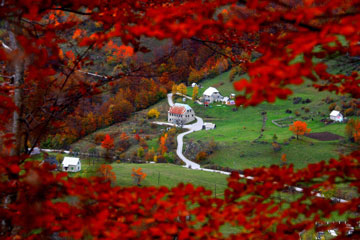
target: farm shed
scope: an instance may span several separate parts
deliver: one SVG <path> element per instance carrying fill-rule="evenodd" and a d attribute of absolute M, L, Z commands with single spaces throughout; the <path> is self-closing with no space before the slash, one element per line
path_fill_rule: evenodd
<path fill-rule="evenodd" d="M 343 116 L 339 111 L 333 110 L 330 114 L 330 119 L 336 122 L 343 122 Z"/>

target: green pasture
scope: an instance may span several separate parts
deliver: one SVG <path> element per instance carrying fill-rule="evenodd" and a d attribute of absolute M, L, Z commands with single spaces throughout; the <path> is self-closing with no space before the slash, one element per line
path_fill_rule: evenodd
<path fill-rule="evenodd" d="M 233 106 L 227 106 L 220 103 L 214 103 L 209 107 L 205 107 L 188 100 L 187 103 L 192 106 L 196 114 L 204 119 L 205 122 L 211 122 L 216 124 L 216 129 L 212 130 L 195 132 L 185 137 L 185 143 L 188 139 L 206 141 L 213 139 L 218 143 L 218 150 L 213 154 L 209 156 L 207 163 L 216 164 L 225 167 L 230 167 L 240 169 L 264 166 L 268 166 L 281 163 L 281 155 L 285 153 L 289 164 L 292 163 L 297 168 L 305 167 L 307 164 L 338 157 L 339 153 L 351 152 L 355 148 L 351 144 L 339 141 L 320 141 L 302 136 L 297 140 L 288 141 L 293 134 L 287 127 L 281 128 L 272 123 L 272 120 L 281 119 L 291 116 L 297 120 L 305 121 L 312 132 L 328 132 L 345 137 L 345 123 L 337 123 L 326 125 L 319 120 L 329 117 L 328 104 L 323 100 L 328 97 L 332 98 L 336 103 L 341 103 L 341 97 L 329 92 L 319 92 L 310 85 L 310 81 L 306 81 L 305 83 L 299 86 L 292 86 L 291 88 L 294 94 L 286 100 L 278 100 L 274 103 L 263 103 L 255 107 L 239 108 L 236 112 Z M 217 88 L 223 96 L 229 96 L 230 93 L 234 93 L 232 82 L 229 81 L 229 71 L 214 78 L 199 83 L 204 86 L 199 92 L 205 91 L 207 87 L 219 85 Z M 277 137 L 277 141 L 283 148 L 278 152 L 274 152 L 271 143 L 275 133 Z M 253 143 L 260 135 L 263 122 L 263 112 L 266 112 L 266 122 L 263 137 L 259 139 L 260 143 Z M 305 103 L 293 104 L 293 97 L 301 97 L 303 100 L 310 99 L 311 103 Z M 290 114 L 285 112 L 287 109 L 293 111 Z M 189 87 L 187 92 L 191 93 L 191 87 Z M 295 115 L 296 110 L 301 116 Z M 283 142 L 290 142 L 285 146 Z M 303 117 L 308 118 L 304 120 Z"/>

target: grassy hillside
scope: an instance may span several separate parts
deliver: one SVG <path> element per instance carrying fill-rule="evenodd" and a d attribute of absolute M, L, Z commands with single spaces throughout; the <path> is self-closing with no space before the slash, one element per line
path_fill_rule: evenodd
<path fill-rule="evenodd" d="M 326 92 L 319 92 L 311 86 L 307 81 L 304 85 L 291 87 L 294 93 L 288 100 L 277 100 L 274 104 L 264 103 L 255 107 L 239 108 L 238 111 L 233 111 L 234 106 L 228 106 L 216 103 L 212 104 L 209 108 L 188 101 L 198 116 L 203 117 L 205 122 L 211 122 L 215 123 L 217 127 L 213 130 L 196 132 L 186 136 L 187 141 L 190 139 L 194 140 L 209 141 L 213 139 L 218 143 L 219 149 L 208 158 L 208 163 L 214 163 L 221 166 L 241 169 L 254 167 L 267 166 L 281 163 L 280 158 L 283 153 L 287 154 L 288 163 L 292 163 L 299 168 L 304 167 L 309 163 L 317 162 L 321 160 L 326 160 L 332 157 L 337 157 L 340 152 L 347 152 L 353 149 L 351 145 L 338 141 L 320 141 L 302 136 L 299 140 L 291 140 L 288 145 L 281 144 L 288 141 L 293 134 L 287 129 L 289 127 L 281 128 L 272 123 L 273 120 L 291 116 L 295 119 L 305 121 L 312 132 L 328 132 L 344 136 L 345 123 L 338 123 L 326 125 L 319 120 L 329 117 L 328 104 L 322 100 L 328 97 L 331 98 L 336 102 L 340 102 L 342 97 Z M 200 94 L 210 86 L 215 86 L 223 96 L 229 96 L 230 93 L 234 93 L 233 86 L 229 79 L 229 71 L 216 77 L 205 81 L 200 84 L 204 87 L 199 90 Z M 253 140 L 259 137 L 263 119 L 262 112 L 266 112 L 267 118 L 263 137 L 259 139 L 260 143 L 253 143 Z M 277 141 L 283 146 L 280 152 L 274 152 L 271 144 L 274 133 L 278 137 Z M 309 98 L 312 102 L 305 104 L 301 103 L 297 104 L 293 104 L 293 97 L 300 97 L 304 100 Z M 292 110 L 291 114 L 285 112 L 287 109 Z M 295 111 L 299 112 L 300 116 L 295 116 Z M 190 86 L 188 93 L 193 92 Z M 308 118 L 304 120 L 303 117 Z"/>

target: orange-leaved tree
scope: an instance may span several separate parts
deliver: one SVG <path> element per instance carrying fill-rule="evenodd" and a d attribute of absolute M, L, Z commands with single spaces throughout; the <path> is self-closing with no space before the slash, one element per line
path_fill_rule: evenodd
<path fill-rule="evenodd" d="M 131 177 L 132 176 L 134 180 L 134 184 L 137 184 L 135 185 L 139 186 L 142 184 L 140 184 L 142 180 L 146 178 L 147 174 L 142 171 L 142 168 L 138 168 L 138 169 L 133 168 L 132 171 Z"/>
<path fill-rule="evenodd" d="M 101 165 L 98 171 L 99 171 L 100 176 L 104 178 L 105 180 L 106 181 L 115 182 L 116 178 L 116 176 L 114 172 L 112 170 L 112 166 L 107 164 L 101 164 Z"/>
<path fill-rule="evenodd" d="M 307 128 L 307 123 L 305 122 L 299 121 L 295 121 L 294 123 L 289 126 L 289 130 L 292 131 L 296 136 L 298 140 L 299 135 L 304 135 L 304 134 L 309 132 L 312 130 L 309 128 Z"/>

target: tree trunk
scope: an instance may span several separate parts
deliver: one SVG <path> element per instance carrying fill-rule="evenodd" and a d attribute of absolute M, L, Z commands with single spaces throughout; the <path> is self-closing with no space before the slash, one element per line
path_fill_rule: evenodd
<path fill-rule="evenodd" d="M 13 61 L 14 69 L 14 88 L 15 86 L 14 95 L 14 102 L 17 107 L 17 111 L 14 112 L 13 119 L 12 131 L 14 135 L 15 139 L 15 148 L 12 149 L 11 155 L 16 156 L 20 155 L 21 151 L 22 141 L 22 125 L 21 121 L 23 113 L 23 93 L 24 75 L 24 57 L 21 49 L 18 45 L 15 35 L 13 31 L 9 31 L 10 46 L 15 53 L 15 56 Z"/>

